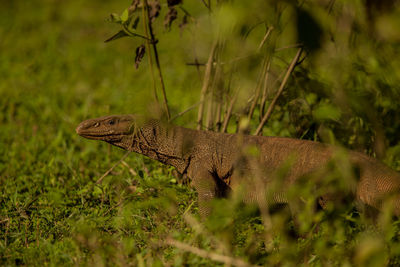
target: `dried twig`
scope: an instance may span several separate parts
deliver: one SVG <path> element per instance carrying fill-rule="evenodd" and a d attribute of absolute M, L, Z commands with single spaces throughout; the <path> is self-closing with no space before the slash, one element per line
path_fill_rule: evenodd
<path fill-rule="evenodd" d="M 260 94 L 261 87 L 263 83 L 263 79 L 262 78 L 267 70 L 267 65 L 265 61 L 265 59 L 263 65 L 260 75 L 260 76 L 258 80 L 256 89 L 254 97 L 252 100 L 252 103 L 249 110 L 248 115 L 248 119 L 250 122 L 254 113 L 255 108 L 257 104 Z"/>
<path fill-rule="evenodd" d="M 227 110 L 226 111 L 224 118 L 223 124 L 221 130 L 221 132 L 225 133 L 227 130 L 227 126 L 228 128 L 229 121 L 232 115 L 232 113 L 233 107 L 236 101 L 238 93 L 235 93 L 235 94 L 232 98 L 230 102 Z"/>
<path fill-rule="evenodd" d="M 116 163 L 100 177 L 96 182 L 96 184 L 101 184 L 103 179 L 108 175 L 110 174 L 112 170 L 122 162 L 131 152 L 129 151 L 125 153 L 120 160 Z"/>
<path fill-rule="evenodd" d="M 196 107 L 201 103 L 199 102 L 196 103 L 185 110 L 179 113 L 173 117 L 171 118 L 170 122 L 174 121 L 174 120 L 188 112 Z"/>
<path fill-rule="evenodd" d="M 128 170 L 133 176 L 136 176 L 137 174 L 137 172 L 128 164 L 123 160 L 121 162 Z"/>
<path fill-rule="evenodd" d="M 270 34 L 274 28 L 275 27 L 272 26 L 268 27 L 268 29 L 265 35 L 258 48 L 258 50 L 259 52 L 265 43 Z"/>
<path fill-rule="evenodd" d="M 202 249 L 195 247 L 189 245 L 171 238 L 169 238 L 164 242 L 167 244 L 173 246 L 177 248 L 194 254 L 203 258 L 207 258 L 212 260 L 214 261 L 221 262 L 229 266 L 229 265 L 234 266 L 256 266 L 247 263 L 244 261 L 238 258 L 231 257 L 223 255 L 213 252 L 206 251 Z"/>
<path fill-rule="evenodd" d="M 216 118 L 215 114 L 217 113 L 217 103 L 221 103 L 220 99 L 216 99 L 216 94 L 220 88 L 218 88 L 218 85 L 220 81 L 221 77 L 221 72 L 222 68 L 218 63 L 215 68 L 215 72 L 213 77 L 213 81 L 211 85 L 211 90 L 209 94 L 208 108 L 207 112 L 206 125 L 207 129 L 211 130 L 215 130 L 214 129 Z M 219 55 L 216 55 L 215 60 L 218 61 L 217 56 Z"/>
<path fill-rule="evenodd" d="M 213 130 L 213 119 L 212 121 L 213 116 L 214 106 L 214 102 L 212 98 L 213 90 L 209 96 L 208 94 L 207 101 L 207 106 L 206 121 L 205 126 L 207 130 Z"/>
<path fill-rule="evenodd" d="M 260 122 L 264 112 L 265 104 L 267 97 L 268 82 L 270 70 L 271 63 L 271 59 L 270 59 L 267 64 L 267 67 L 265 73 L 263 84 L 263 90 L 260 105 Z"/>
<path fill-rule="evenodd" d="M 203 82 L 202 91 L 201 89 L 200 104 L 198 113 L 197 124 L 197 128 L 199 131 L 202 127 L 203 116 L 204 106 L 205 99 L 210 82 L 210 80 L 213 64 L 214 56 L 217 45 L 216 41 L 212 47 L 206 66 Z"/>
<path fill-rule="evenodd" d="M 282 82 L 276 94 L 268 108 L 268 109 L 262 120 L 257 128 L 256 132 L 255 130 L 255 135 L 259 135 L 262 131 L 263 126 L 264 126 L 270 117 L 277 101 L 283 90 L 289 78 L 289 77 L 293 70 L 301 54 L 303 48 L 299 48 L 296 54 L 288 68 L 288 69 Z"/>

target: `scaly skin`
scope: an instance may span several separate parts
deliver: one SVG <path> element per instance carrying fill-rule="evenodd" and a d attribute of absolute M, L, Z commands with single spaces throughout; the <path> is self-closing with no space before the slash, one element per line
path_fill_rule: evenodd
<path fill-rule="evenodd" d="M 254 202 L 260 199 L 259 189 L 272 182 L 278 176 L 276 172 L 288 159 L 292 159 L 290 169 L 281 183 L 282 191 L 268 198 L 270 203 L 285 203 L 289 202 L 285 194 L 285 189 L 303 177 L 322 170 L 328 171 L 327 164 L 334 155 L 338 148 L 316 142 L 286 138 L 228 134 L 205 131 L 199 131 L 163 123 L 157 120 L 145 120 L 141 117 L 136 115 L 114 115 L 83 121 L 76 129 L 77 133 L 85 138 L 105 141 L 126 150 L 142 154 L 165 164 L 173 166 L 182 174 L 192 179 L 192 183 L 198 194 L 200 215 L 207 216 L 211 212 L 210 201 L 216 197 L 225 197 L 233 190 L 238 190 L 242 185 L 246 185 L 248 190 L 244 198 L 246 202 Z M 348 151 L 348 162 L 357 167 L 357 182 L 352 190 L 356 201 L 370 207 L 381 209 L 383 201 L 386 197 L 394 196 L 393 201 L 395 214 L 400 216 L 400 175 L 396 172 L 374 159 L 358 152 Z M 320 196 L 319 204 L 324 208 L 326 201 L 340 197 L 329 195 Z M 256 151 L 248 154 L 249 150 Z"/>

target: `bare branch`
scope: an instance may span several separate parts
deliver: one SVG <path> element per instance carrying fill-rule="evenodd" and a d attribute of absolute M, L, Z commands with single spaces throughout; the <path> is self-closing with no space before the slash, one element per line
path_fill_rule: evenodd
<path fill-rule="evenodd" d="M 271 61 L 273 59 L 270 59 L 267 64 L 267 67 L 265 73 L 263 84 L 264 85 L 263 88 L 262 96 L 260 106 L 260 122 L 264 113 L 265 103 L 267 98 L 267 94 L 269 75 L 270 71 Z"/>
<path fill-rule="evenodd" d="M 215 42 L 212 47 L 206 66 L 203 82 L 202 91 L 201 89 L 200 104 L 198 114 L 197 124 L 197 128 L 199 131 L 202 127 L 203 115 L 204 107 L 204 103 L 208 88 L 210 83 L 210 79 L 212 70 L 214 57 L 217 44 L 217 42 Z"/>
<path fill-rule="evenodd" d="M 268 29 L 265 35 L 258 48 L 258 50 L 259 52 L 265 43 L 270 34 L 274 28 L 275 27 L 272 26 L 268 27 Z"/>
<path fill-rule="evenodd" d="M 110 174 L 112 170 L 122 162 L 131 152 L 129 151 L 127 152 L 126 152 L 120 160 L 116 163 L 108 170 L 97 180 L 96 184 L 101 184 L 103 179 L 108 175 Z"/>
<path fill-rule="evenodd" d="M 229 121 L 232 115 L 232 113 L 233 107 L 236 101 L 238 93 L 236 92 L 234 96 L 232 98 L 229 104 L 228 108 L 224 117 L 224 121 L 222 127 L 221 132 L 225 133 L 227 130 L 227 126 L 228 128 Z"/>
<path fill-rule="evenodd" d="M 137 172 L 127 163 L 126 163 L 123 159 L 121 163 L 129 170 L 129 172 L 134 176 L 138 175 L 137 174 Z"/>
<path fill-rule="evenodd" d="M 248 120 L 250 121 L 252 117 L 256 106 L 260 95 L 261 87 L 263 83 L 263 79 L 262 78 L 267 70 L 266 71 L 267 67 L 266 59 L 264 59 L 264 60 L 261 72 L 258 80 L 256 89 L 254 97 L 252 100 L 252 101 L 248 114 Z"/>
<path fill-rule="evenodd" d="M 277 101 L 283 90 L 289 78 L 289 77 L 293 70 L 301 54 L 303 48 L 299 48 L 296 54 L 288 68 L 288 69 L 282 82 L 274 98 L 269 106 L 267 111 L 254 134 L 259 136 L 261 132 L 263 127 L 266 123 L 270 117 Z"/>
<path fill-rule="evenodd" d="M 173 117 L 171 118 L 170 122 L 174 121 L 174 120 L 188 112 L 196 107 L 201 103 L 199 102 L 196 103 L 185 110 L 179 113 Z"/>
<path fill-rule="evenodd" d="M 215 130 L 214 125 L 215 127 L 215 116 L 217 107 L 217 103 L 218 103 L 222 102 L 218 99 L 216 99 L 216 94 L 220 92 L 219 89 L 219 84 L 221 77 L 222 68 L 221 67 L 218 63 L 218 59 L 215 60 L 217 60 L 217 64 L 215 66 L 215 71 L 213 76 L 213 80 L 211 86 L 211 90 L 209 94 L 209 98 L 206 122 L 206 126 L 208 129 Z M 218 57 L 218 53 L 217 52 L 214 58 Z"/>

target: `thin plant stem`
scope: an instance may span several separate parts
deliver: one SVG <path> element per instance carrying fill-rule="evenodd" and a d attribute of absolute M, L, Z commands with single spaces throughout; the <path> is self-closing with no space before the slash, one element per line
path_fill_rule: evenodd
<path fill-rule="evenodd" d="M 234 105 L 236 101 L 237 97 L 238 94 L 236 92 L 235 94 L 232 98 L 226 111 L 226 115 L 225 113 L 223 124 L 222 127 L 221 132 L 226 133 L 230 118 L 231 118 Z"/>
<path fill-rule="evenodd" d="M 173 117 L 172 117 L 170 121 L 172 122 L 173 121 L 179 117 L 183 115 L 196 107 L 201 103 L 199 102 L 196 103 L 185 110 L 179 113 Z"/>
<path fill-rule="evenodd" d="M 260 51 L 263 46 L 271 33 L 274 28 L 275 27 L 271 26 L 269 27 L 268 28 L 268 29 L 265 35 L 258 48 L 258 51 Z"/>
<path fill-rule="evenodd" d="M 118 162 L 117 162 L 108 170 L 96 181 L 96 184 L 101 184 L 104 178 L 111 173 L 111 171 L 123 161 L 124 161 L 124 160 L 131 152 L 129 151 L 127 152 L 126 152 Z"/>
<path fill-rule="evenodd" d="M 212 84 L 211 86 L 211 90 L 209 95 L 209 99 L 207 115 L 207 124 L 206 124 L 208 129 L 214 130 L 215 122 L 215 117 L 217 106 L 217 102 L 221 102 L 220 101 L 216 99 L 216 95 L 218 88 L 218 84 L 221 77 L 221 67 L 218 63 L 215 67 L 215 71 Z M 214 60 L 218 61 L 218 52 Z"/>
<path fill-rule="evenodd" d="M 144 8 L 147 12 L 147 17 L 148 34 L 150 35 L 151 43 L 151 44 L 153 48 L 154 56 L 155 60 L 161 87 L 163 98 L 164 106 L 168 121 L 170 120 L 170 114 L 166 92 L 165 86 L 163 78 L 159 59 L 156 42 L 152 27 L 150 16 L 149 14 L 150 10 L 149 11 L 147 0 L 143 0 L 144 6 Z"/>
<path fill-rule="evenodd" d="M 257 128 L 256 132 L 255 130 L 255 135 L 259 135 L 262 133 L 262 129 L 263 127 L 267 122 L 270 117 L 278 99 L 282 92 L 292 72 L 293 71 L 300 56 L 303 48 L 299 48 L 296 54 L 288 68 L 288 69 L 278 90 L 275 96 L 270 104 L 266 113 L 263 117 L 262 120 Z"/>
<path fill-rule="evenodd" d="M 147 20 L 147 13 L 145 7 L 142 8 L 143 25 L 144 31 L 147 38 L 146 39 L 146 46 L 149 63 L 151 75 L 152 76 L 153 90 L 154 98 L 158 106 L 160 105 L 159 102 L 159 100 L 157 94 L 157 89 L 155 80 L 156 80 L 154 73 L 154 71 L 151 53 L 150 44 L 149 34 L 148 32 L 147 23 L 145 23 Z"/>
<path fill-rule="evenodd" d="M 212 73 L 214 56 L 217 44 L 216 41 L 213 45 L 209 56 L 204 75 L 203 83 L 200 98 L 200 103 L 198 113 L 197 124 L 197 128 L 199 131 L 202 127 L 203 116 L 205 100 L 208 89 L 210 83 L 211 73 Z"/>
<path fill-rule="evenodd" d="M 260 122 L 264 113 L 265 104 L 267 97 L 268 84 L 270 69 L 271 64 L 271 60 L 272 59 L 268 60 L 267 67 L 265 73 L 263 84 L 263 88 L 261 100 L 260 105 L 260 109 L 259 107 L 260 113 Z"/>
<path fill-rule="evenodd" d="M 258 102 L 260 95 L 261 87 L 263 83 L 263 79 L 261 78 L 264 76 L 264 72 L 265 74 L 267 67 L 266 60 L 265 58 L 262 66 L 262 70 L 259 77 L 255 93 L 253 100 L 248 113 L 248 118 L 249 122 L 251 120 L 254 113 L 255 108 Z"/>

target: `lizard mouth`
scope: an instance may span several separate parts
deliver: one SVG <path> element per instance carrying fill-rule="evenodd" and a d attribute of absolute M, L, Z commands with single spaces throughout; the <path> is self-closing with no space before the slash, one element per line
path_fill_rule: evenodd
<path fill-rule="evenodd" d="M 105 132 L 87 131 L 86 131 L 78 126 L 76 129 L 76 133 L 81 136 L 85 138 L 97 140 L 119 140 L 121 135 L 122 134 L 117 134 L 113 131 L 112 130 Z"/>
<path fill-rule="evenodd" d="M 107 137 L 112 137 L 113 135 L 108 134 L 104 134 L 88 133 L 77 133 L 81 136 L 89 139 L 103 139 Z"/>
<path fill-rule="evenodd" d="M 109 134 L 105 134 L 87 133 L 77 133 L 81 136 L 88 139 L 96 140 L 100 140 L 110 142 L 117 142 L 122 140 L 122 135 Z"/>
<path fill-rule="evenodd" d="M 93 131 L 93 129 L 89 130 L 88 130 L 86 125 L 84 124 L 80 124 L 76 129 L 76 133 L 81 136 L 86 138 L 91 139 L 99 140 L 99 139 L 103 140 L 108 139 L 106 140 L 113 139 L 120 139 L 118 138 L 114 138 L 120 135 L 113 130 L 103 131 L 104 132 L 97 131 Z"/>

